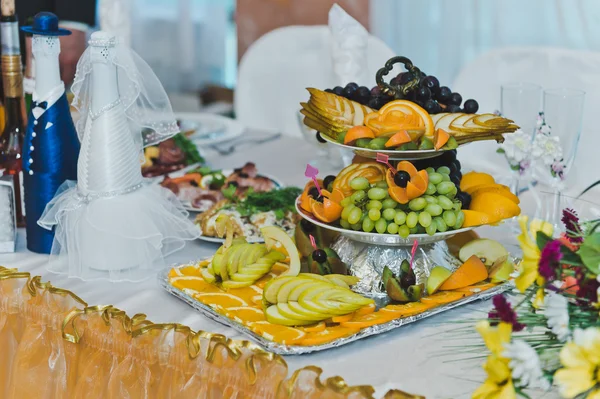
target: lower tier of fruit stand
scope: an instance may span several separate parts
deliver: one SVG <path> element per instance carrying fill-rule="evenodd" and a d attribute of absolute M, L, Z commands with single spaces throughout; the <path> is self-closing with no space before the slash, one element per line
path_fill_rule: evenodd
<path fill-rule="evenodd" d="M 323 368 L 322 379 L 339 375 L 350 385 L 365 385 L 375 387 L 375 397 L 382 398 L 389 389 L 399 389 L 431 398 L 468 398 L 486 377 L 481 367 L 484 358 L 472 353 L 471 360 L 462 360 L 466 354 L 457 348 L 473 344 L 473 334 L 465 335 L 460 331 L 472 330 L 473 320 L 482 318 L 491 307 L 490 301 L 477 301 L 383 334 L 350 343 L 338 348 L 297 356 L 285 356 L 290 375 L 297 369 L 312 365 Z M 18 253 L 0 255 L 0 265 L 42 276 L 42 281 L 51 281 L 54 286 L 72 291 L 92 305 L 113 305 L 131 315 L 144 312 L 154 323 L 180 323 L 194 329 L 223 334 L 232 339 L 248 339 L 245 335 L 232 328 L 212 320 L 165 291 L 157 282 L 155 277 L 140 283 L 111 283 L 103 281 L 86 282 L 50 273 L 45 270 L 47 256 L 28 252 L 25 247 L 25 234 L 21 228 L 18 238 Z M 206 153 L 207 160 L 216 168 L 226 168 L 250 160 L 256 162 L 259 169 L 275 175 L 286 184 L 302 185 L 305 181 L 303 168 L 315 155 L 312 145 L 300 139 L 284 138 L 277 141 L 246 149 L 227 157 L 221 157 L 214 153 Z M 196 241 L 188 243 L 184 249 L 168 258 L 175 265 L 211 256 L 219 245 Z M 510 230 L 499 228 L 481 232 L 482 236 L 504 241 L 511 236 Z M 532 397 L 555 398 L 552 393 L 533 392 Z M 293 153 L 278 155 L 281 148 L 294 148 Z M 320 171 L 325 174 L 337 172 L 332 169 Z M 462 325 L 456 321 L 469 321 Z"/>

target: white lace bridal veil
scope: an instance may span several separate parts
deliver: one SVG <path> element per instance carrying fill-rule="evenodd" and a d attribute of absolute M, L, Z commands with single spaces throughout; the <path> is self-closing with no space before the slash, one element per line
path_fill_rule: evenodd
<path fill-rule="evenodd" d="M 45 228 L 56 228 L 49 270 L 84 279 L 106 278 L 115 281 L 139 281 L 151 276 L 154 271 L 165 266 L 164 257 L 182 248 L 187 240 L 196 238 L 200 231 L 188 218 L 188 214 L 170 191 L 157 185 L 147 184 L 141 174 L 141 158 L 143 147 L 162 141 L 176 134 L 178 130 L 166 92 L 148 65 L 130 49 L 118 43 L 113 36 L 104 32 L 95 32 L 79 63 L 72 90 L 74 95 L 73 105 L 82 115 L 76 125 L 81 144 L 78 166 L 78 183 L 66 182 L 48 205 L 38 223 Z M 150 132 L 142 135 L 142 130 Z"/>

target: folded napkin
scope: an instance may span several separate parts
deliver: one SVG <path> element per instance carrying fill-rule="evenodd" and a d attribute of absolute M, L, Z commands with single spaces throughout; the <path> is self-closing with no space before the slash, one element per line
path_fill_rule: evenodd
<path fill-rule="evenodd" d="M 342 8 L 338 4 L 334 4 L 330 10 L 328 22 L 331 35 L 331 46 L 332 66 L 337 85 L 345 86 L 348 82 L 357 82 L 359 85 L 368 83 L 368 53 L 367 55 L 369 33 L 361 24 L 352 17 Z"/>

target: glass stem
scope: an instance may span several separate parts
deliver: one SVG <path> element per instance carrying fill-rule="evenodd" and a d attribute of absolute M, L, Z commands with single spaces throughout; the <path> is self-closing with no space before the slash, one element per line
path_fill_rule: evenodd
<path fill-rule="evenodd" d="M 511 192 L 515 194 L 518 198 L 519 194 L 520 186 L 520 181 L 521 177 L 519 171 L 513 171 L 512 180 L 511 178 L 510 188 Z"/>
<path fill-rule="evenodd" d="M 560 190 L 556 188 L 554 193 L 553 204 L 552 219 L 552 223 L 555 229 L 555 231 L 560 231 L 561 215 L 561 195 Z"/>

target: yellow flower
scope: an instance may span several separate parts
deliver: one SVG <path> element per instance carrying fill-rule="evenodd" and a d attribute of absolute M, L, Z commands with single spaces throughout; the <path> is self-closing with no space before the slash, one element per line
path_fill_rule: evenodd
<path fill-rule="evenodd" d="M 516 286 L 522 293 L 533 284 L 539 277 L 538 268 L 541 252 L 537 245 L 536 240 L 537 232 L 540 231 L 549 236 L 552 236 L 553 230 L 553 226 L 549 223 L 536 219 L 529 224 L 529 230 L 527 225 L 529 217 L 521 215 L 518 219 L 521 229 L 521 233 L 517 238 L 523 252 L 523 257 L 519 265 L 519 275 L 515 280 Z"/>
<path fill-rule="evenodd" d="M 554 380 L 558 385 L 561 396 L 568 398 L 573 398 L 581 394 L 590 391 L 586 398 L 600 399 L 600 328 L 591 327 L 584 330 L 578 329 L 574 331 L 573 338 L 573 342 L 566 343 L 560 353 L 560 360 L 563 367 L 556 372 L 554 376 Z"/>
<path fill-rule="evenodd" d="M 501 355 L 505 349 L 504 344 L 509 343 L 511 338 L 512 328 L 510 324 L 502 322 L 496 327 L 491 327 L 489 321 L 482 321 L 477 324 L 476 328 L 482 337 L 491 354 L 486 361 L 483 367 L 488 376 L 485 382 L 472 395 L 472 399 L 515 399 L 516 395 L 511 375 L 511 370 L 509 366 L 509 360 Z"/>

